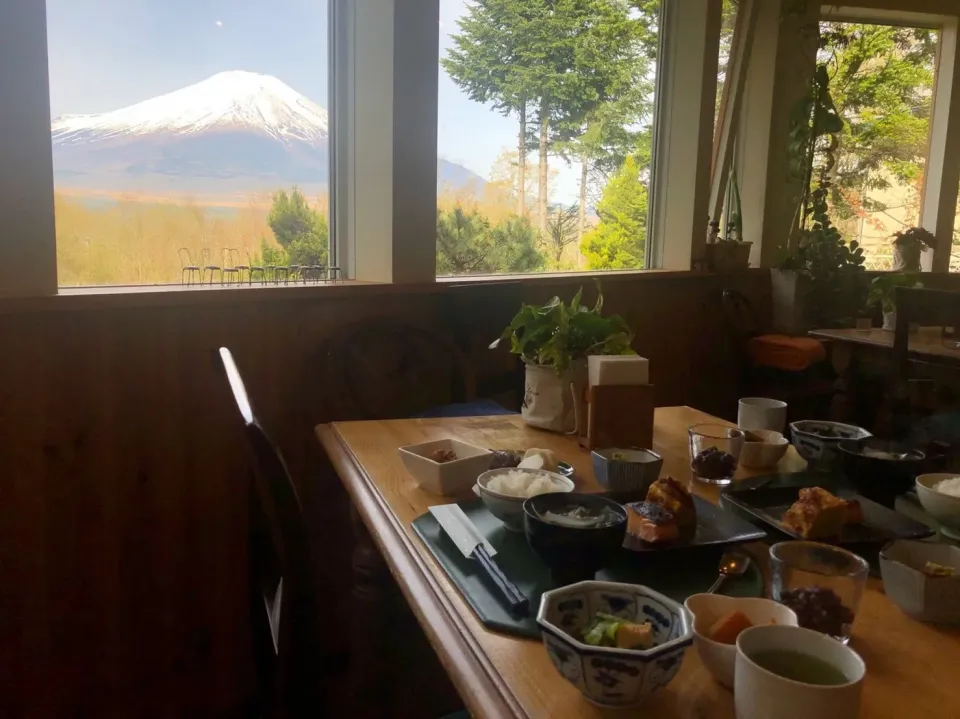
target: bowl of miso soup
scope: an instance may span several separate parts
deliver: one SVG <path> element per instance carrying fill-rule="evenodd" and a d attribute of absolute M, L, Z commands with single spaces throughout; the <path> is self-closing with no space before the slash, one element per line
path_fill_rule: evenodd
<path fill-rule="evenodd" d="M 529 545 L 551 571 L 551 578 L 556 586 L 593 578 L 598 570 L 604 567 L 611 558 L 622 547 L 626 529 L 626 511 L 621 505 L 605 497 L 592 494 L 571 492 L 543 494 L 527 499 L 523 505 L 525 534 Z"/>

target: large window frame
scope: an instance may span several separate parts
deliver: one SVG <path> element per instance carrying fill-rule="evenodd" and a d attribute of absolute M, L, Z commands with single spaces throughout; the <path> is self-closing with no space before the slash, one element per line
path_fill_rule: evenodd
<path fill-rule="evenodd" d="M 371 282 L 420 283 L 435 282 L 437 75 L 439 0 L 330 0 L 331 253 L 349 278 Z M 648 267 L 686 271 L 700 266 L 706 234 L 705 219 L 717 201 L 717 185 L 711 169 L 717 157 L 714 134 L 717 68 L 722 0 L 663 0 L 649 223 Z M 34 0 L 11 0 L 0 7 L 0 66 L 17 69 L 0 75 L 0 108 L 15 108 L 0 113 L 0 209 L 10 222 L 0 240 L 0 295 L 58 295 L 45 4 Z M 722 149 L 741 177 L 745 222 L 754 234 L 754 265 L 771 266 L 785 223 L 784 190 L 774 181 L 783 174 L 784 125 L 797 80 L 793 28 L 781 21 L 783 0 L 763 0 L 758 6 L 748 64 L 743 70 L 737 135 L 753 139 Z M 905 0 L 864 0 L 839 8 L 815 2 L 808 3 L 811 17 L 830 9 L 830 18 L 849 17 L 861 22 L 935 23 L 941 34 L 931 145 L 921 212 L 922 224 L 936 234 L 941 244 L 925 269 L 947 271 L 960 175 L 960 11 L 946 13 L 936 0 L 911 0 L 907 10 Z"/>

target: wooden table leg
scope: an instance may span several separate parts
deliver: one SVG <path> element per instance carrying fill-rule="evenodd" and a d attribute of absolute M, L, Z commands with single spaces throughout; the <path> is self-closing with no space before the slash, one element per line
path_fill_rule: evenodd
<path fill-rule="evenodd" d="M 830 417 L 833 421 L 844 422 L 848 420 L 855 405 L 856 379 L 856 364 L 854 356 L 854 351 L 850 344 L 845 342 L 833 342 L 831 346 L 831 363 L 837 375 L 831 404 Z"/>
<path fill-rule="evenodd" d="M 389 637 L 390 595 L 393 583 L 389 570 L 355 509 L 351 503 L 351 524 L 356 542 L 352 558 L 353 581 L 350 624 L 350 695 L 352 716 L 362 719 L 381 716 L 385 707 L 389 705 L 389 673 L 384 660 L 386 654 L 385 637 Z"/>
<path fill-rule="evenodd" d="M 354 584 L 352 589 L 350 683 L 351 719 L 379 718 L 389 716 L 395 719 L 410 719 L 445 715 L 460 708 L 463 704 L 390 573 L 384 560 L 355 509 L 351 506 L 351 523 L 356 542 L 352 564 Z"/>

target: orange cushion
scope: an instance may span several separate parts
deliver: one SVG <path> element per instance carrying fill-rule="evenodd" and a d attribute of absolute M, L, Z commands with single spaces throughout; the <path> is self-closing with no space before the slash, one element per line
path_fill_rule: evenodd
<path fill-rule="evenodd" d="M 754 365 L 771 367 L 791 371 L 802 371 L 814 364 L 826 359 L 826 349 L 822 342 L 816 339 L 808 337 L 792 337 L 784 335 L 762 335 L 748 340 L 748 351 Z"/>

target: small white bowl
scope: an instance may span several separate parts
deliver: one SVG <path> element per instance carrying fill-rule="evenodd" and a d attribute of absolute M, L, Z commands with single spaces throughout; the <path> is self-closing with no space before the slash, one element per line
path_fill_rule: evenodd
<path fill-rule="evenodd" d="M 527 497 L 520 497 L 499 493 L 487 488 L 487 483 L 497 476 L 511 472 L 521 472 L 532 477 L 545 475 L 549 477 L 560 487 L 555 491 L 562 492 L 572 492 L 575 488 L 574 482 L 565 476 L 544 470 L 521 468 L 502 468 L 485 471 L 478 477 L 474 491 L 482 500 L 488 511 L 501 521 L 508 530 L 519 532 L 524 532 L 524 517 L 523 504 Z"/>
<path fill-rule="evenodd" d="M 448 496 L 462 494 L 468 492 L 480 474 L 488 469 L 492 460 L 492 454 L 490 450 L 453 439 L 443 439 L 398 448 L 404 466 L 420 487 L 435 494 Z M 449 462 L 439 463 L 430 458 L 431 454 L 438 450 L 453 451 L 458 458 Z"/>
<path fill-rule="evenodd" d="M 766 469 L 773 468 L 785 454 L 790 442 L 779 432 L 771 430 L 749 430 L 747 436 L 754 435 L 761 437 L 764 441 L 751 441 L 745 438 L 739 458 L 739 462 L 742 466 L 752 469 Z"/>
<path fill-rule="evenodd" d="M 934 486 L 941 481 L 958 477 L 957 473 L 934 473 L 919 475 L 916 480 L 916 489 L 919 500 L 925 511 L 940 523 L 943 534 L 955 539 L 960 539 L 960 498 L 951 496 L 937 491 Z"/>
<path fill-rule="evenodd" d="M 756 626 L 774 624 L 797 627 L 798 623 L 795 612 L 787 606 L 768 599 L 756 598 L 740 598 L 714 594 L 700 594 L 691 595 L 685 602 L 685 606 L 693 615 L 694 644 L 704 665 L 715 679 L 722 685 L 732 689 L 734 684 L 736 657 L 736 645 L 720 643 L 708 638 L 707 634 L 714 623 L 722 616 L 734 611 L 740 611 Z"/>
<path fill-rule="evenodd" d="M 920 621 L 944 623 L 960 623 L 960 548 L 947 544 L 915 541 L 899 540 L 886 545 L 879 555 L 885 593 L 905 613 Z M 957 572 L 954 576 L 938 577 L 928 575 L 921 570 L 929 562 L 951 567 Z"/>

